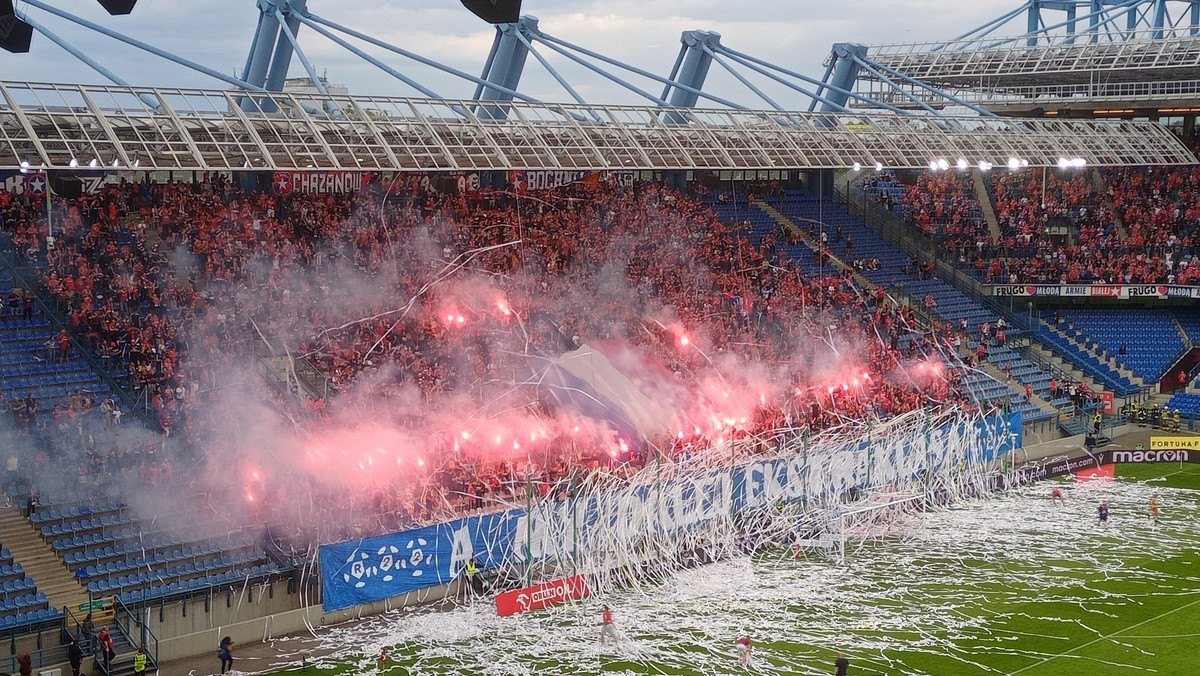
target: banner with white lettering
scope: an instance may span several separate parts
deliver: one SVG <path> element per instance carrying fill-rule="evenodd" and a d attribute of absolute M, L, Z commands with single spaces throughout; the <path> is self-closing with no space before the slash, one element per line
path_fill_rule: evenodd
<path fill-rule="evenodd" d="M 17 172 L 0 172 L 0 192 L 4 192 L 14 195 L 21 195 L 27 192 L 36 197 L 43 196 L 50 187 L 45 173 L 37 171 L 24 174 Z M 110 175 L 116 176 L 117 172 L 96 171 L 84 173 L 70 174 L 75 178 L 79 179 L 81 191 L 85 194 L 94 194 L 100 192 L 108 180 Z"/>
<path fill-rule="evenodd" d="M 371 174 L 362 172 L 328 171 L 276 171 L 273 176 L 272 189 L 276 195 L 285 195 L 293 193 L 312 194 L 345 194 L 358 191 L 369 178 Z"/>
<path fill-rule="evenodd" d="M 651 535 L 660 536 L 733 521 L 738 513 L 769 508 L 779 503 L 839 496 L 868 485 L 885 485 L 954 467 L 988 461 L 1022 444 L 1020 413 L 996 417 L 980 422 L 940 426 L 918 442 L 909 436 L 847 441 L 842 448 L 810 457 L 796 441 L 794 453 L 785 457 L 752 461 L 704 474 L 673 478 L 648 485 L 635 485 L 574 500 L 561 500 L 396 533 L 322 546 L 320 552 L 324 590 L 324 609 L 331 611 L 453 581 L 472 557 L 482 571 L 512 562 L 571 560 L 581 553 L 632 548 Z"/>
<path fill-rule="evenodd" d="M 1136 299 L 1160 299 L 1179 298 L 1200 299 L 1200 286 L 1153 284 L 1095 284 L 1019 285 L 991 285 L 991 294 L 996 297 L 1076 297 L 1107 298 L 1127 300 Z"/>
<path fill-rule="evenodd" d="M 1099 467 L 1116 464 L 1136 464 L 1165 462 L 1176 463 L 1200 463 L 1200 452 L 1187 448 L 1188 444 L 1165 442 L 1160 448 L 1125 450 L 1110 449 L 1078 457 L 1057 459 L 1042 465 L 1022 467 L 1015 470 L 1010 479 L 1014 483 L 1020 484 L 1033 482 Z"/>

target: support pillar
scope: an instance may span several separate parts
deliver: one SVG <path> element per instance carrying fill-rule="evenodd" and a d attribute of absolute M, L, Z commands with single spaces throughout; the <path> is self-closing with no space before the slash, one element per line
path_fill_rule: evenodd
<path fill-rule="evenodd" d="M 493 85 L 511 90 L 518 88 L 530 50 L 518 35 L 527 36 L 537 31 L 538 19 L 533 16 L 523 16 L 517 23 L 497 24 L 497 30 L 490 58 L 481 77 Z M 477 97 L 480 101 L 511 101 L 513 96 L 490 86 L 483 86 Z M 491 119 L 506 119 L 508 110 L 502 106 L 486 106 L 478 108 L 480 116 Z"/>
<path fill-rule="evenodd" d="M 853 90 L 861 67 L 854 57 L 863 58 L 867 57 L 867 47 L 861 44 L 849 43 L 834 43 L 832 51 L 833 59 L 831 75 L 826 83 L 829 87 L 824 95 L 830 103 L 822 103 L 821 108 L 822 112 L 840 112 L 840 108 L 845 108 L 849 98 L 849 92 Z"/>
<path fill-rule="evenodd" d="M 275 49 L 266 80 L 265 87 L 268 91 L 282 91 L 287 76 L 294 51 L 291 42 L 283 33 L 282 27 L 279 32 Z M 286 17 L 287 28 L 296 36 L 302 22 L 295 16 L 290 15 Z"/>
<path fill-rule="evenodd" d="M 251 52 L 247 61 L 248 67 L 242 78 L 247 83 L 257 87 L 264 87 L 268 72 L 279 35 L 280 26 L 274 15 L 275 9 L 275 0 L 258 0 L 260 14 L 257 32 L 252 44 Z M 242 109 L 247 112 L 254 112 L 257 107 L 251 97 L 242 97 L 241 102 Z"/>
<path fill-rule="evenodd" d="M 685 31 L 681 37 L 682 49 L 678 71 L 673 78 L 676 84 L 696 90 L 702 89 L 713 60 L 710 50 L 720 46 L 720 34 L 708 31 Z M 675 85 L 668 85 L 667 90 L 670 95 L 668 102 L 673 107 L 690 108 L 695 107 L 699 99 L 699 94 Z M 668 113 L 666 119 L 669 124 L 683 124 L 687 120 L 678 113 Z M 667 97 L 666 91 L 663 98 Z"/>

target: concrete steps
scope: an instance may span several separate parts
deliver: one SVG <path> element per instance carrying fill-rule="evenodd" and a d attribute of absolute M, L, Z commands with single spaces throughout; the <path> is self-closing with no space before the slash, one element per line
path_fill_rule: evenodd
<path fill-rule="evenodd" d="M 1129 231 L 1121 215 L 1117 210 L 1111 196 L 1109 194 L 1107 186 L 1101 173 L 1098 168 L 1093 167 L 1091 171 L 1091 180 L 1095 192 L 1101 196 L 1105 207 L 1112 216 L 1118 235 L 1122 240 L 1129 238 Z"/>
<path fill-rule="evenodd" d="M 996 212 L 987 189 L 986 180 L 982 172 L 974 169 L 972 175 L 974 192 L 980 207 L 991 238 L 993 242 L 999 242 L 1003 240 L 1003 234 L 999 224 Z"/>
<path fill-rule="evenodd" d="M 45 593 L 51 607 L 69 607 L 78 614 L 78 605 L 89 600 L 86 589 L 74 576 L 74 572 L 68 569 L 63 562 L 27 518 L 23 516 L 17 507 L 0 509 L 0 542 L 12 552 L 15 561 L 22 565 L 27 576 L 33 578 L 39 591 Z"/>

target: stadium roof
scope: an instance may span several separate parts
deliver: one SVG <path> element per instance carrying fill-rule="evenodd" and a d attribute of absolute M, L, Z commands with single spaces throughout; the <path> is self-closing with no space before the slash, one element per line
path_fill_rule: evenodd
<path fill-rule="evenodd" d="M 1020 38 L 994 39 L 958 45 L 940 43 L 883 45 L 871 48 L 870 55 L 872 59 L 931 85 L 949 87 L 978 86 L 981 80 L 992 86 L 1021 86 L 1074 83 L 1088 84 L 1153 80 L 1200 80 L 1200 36 L 1188 34 L 1159 37 L 1149 32 L 1130 35 L 1120 42 L 1093 42 L 1083 35 L 1057 36 L 1030 46 Z"/>
<path fill-rule="evenodd" d="M 446 171 L 532 169 L 807 169 L 881 165 L 894 168 L 920 168 L 941 160 L 971 164 L 1057 166 L 1066 158 L 1097 166 L 1195 164 L 1196 158 L 1168 129 L 1154 123 L 1111 120 L 1029 120 L 970 117 L 729 110 L 668 109 L 660 107 L 492 102 L 290 93 L 252 93 L 216 90 L 0 82 L 0 169 L 27 166 L 55 169 L 95 167 L 150 170 L 311 170 Z M 507 119 L 500 119 L 492 108 L 503 108 Z"/>

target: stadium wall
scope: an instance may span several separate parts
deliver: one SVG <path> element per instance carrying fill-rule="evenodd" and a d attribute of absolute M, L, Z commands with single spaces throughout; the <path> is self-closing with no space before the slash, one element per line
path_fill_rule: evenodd
<path fill-rule="evenodd" d="M 227 608 L 225 593 L 214 595 L 206 612 L 203 598 L 149 607 L 143 610 L 143 617 L 154 634 L 159 637 L 159 659 L 161 663 L 215 652 L 216 646 L 222 637 L 229 636 L 238 644 L 250 644 L 307 631 L 311 628 L 338 624 L 408 606 L 435 603 L 458 593 L 458 582 L 434 586 L 387 599 L 326 613 L 320 605 L 298 606 L 303 601 L 301 595 L 288 592 L 288 581 L 273 582 L 275 597 L 271 598 L 268 584 L 254 590 L 253 600 L 240 593 L 235 595 Z"/>

